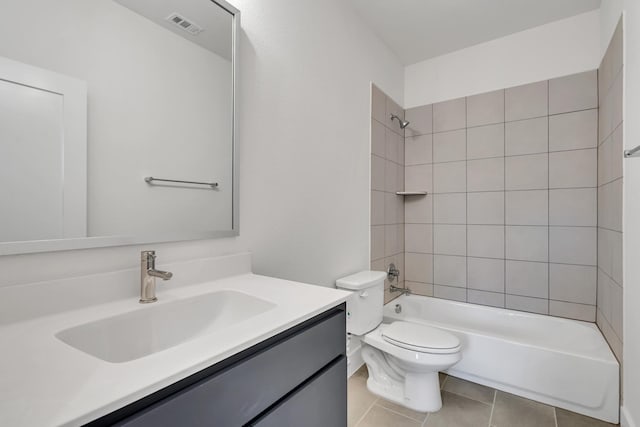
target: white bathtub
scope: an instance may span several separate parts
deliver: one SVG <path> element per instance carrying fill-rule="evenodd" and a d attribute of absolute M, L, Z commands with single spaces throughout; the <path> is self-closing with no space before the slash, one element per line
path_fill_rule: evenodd
<path fill-rule="evenodd" d="M 460 338 L 463 346 L 463 359 L 446 373 L 448 374 L 534 400 L 614 423 L 618 423 L 619 413 L 619 365 L 597 327 L 590 323 L 419 296 L 412 295 L 399 297 L 384 307 L 385 321 L 403 320 L 426 324 L 448 330 Z M 395 311 L 396 304 L 400 304 L 402 310 L 398 315 Z"/>

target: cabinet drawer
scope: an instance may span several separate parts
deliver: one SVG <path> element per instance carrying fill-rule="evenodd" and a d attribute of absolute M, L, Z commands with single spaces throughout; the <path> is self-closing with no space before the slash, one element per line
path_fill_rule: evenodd
<path fill-rule="evenodd" d="M 175 393 L 117 424 L 130 427 L 152 426 L 156 427 L 169 426 L 241 426 L 253 419 L 328 364 L 337 357 L 345 353 L 345 314 L 343 310 L 336 310 L 331 316 L 310 325 L 298 333 L 257 352 L 229 367 Z"/>
<path fill-rule="evenodd" d="M 254 427 L 273 427 L 294 426 L 317 427 L 345 427 L 347 423 L 347 395 L 346 358 L 343 356 L 310 380 L 263 416 L 250 425 Z"/>

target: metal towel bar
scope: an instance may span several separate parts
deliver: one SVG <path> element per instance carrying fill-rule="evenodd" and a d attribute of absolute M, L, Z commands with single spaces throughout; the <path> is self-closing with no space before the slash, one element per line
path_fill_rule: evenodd
<path fill-rule="evenodd" d="M 179 180 L 165 179 L 155 178 L 150 176 L 143 179 L 146 183 L 151 184 L 155 181 L 163 182 L 178 183 L 191 184 L 200 185 L 204 185 L 209 186 L 213 188 L 217 188 L 219 184 L 216 182 L 203 182 L 191 181 Z"/>
<path fill-rule="evenodd" d="M 640 146 L 638 146 L 630 150 L 625 150 L 624 153 L 624 158 L 633 157 L 636 152 L 640 151 Z"/>

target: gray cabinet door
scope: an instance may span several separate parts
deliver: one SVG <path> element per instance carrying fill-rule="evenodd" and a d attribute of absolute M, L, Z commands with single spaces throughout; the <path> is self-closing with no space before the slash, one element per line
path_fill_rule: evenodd
<path fill-rule="evenodd" d="M 244 425 L 267 410 L 338 357 L 345 354 L 345 312 L 340 310 L 300 332 L 278 343 L 243 360 L 227 369 L 184 389 L 114 425 L 132 427 L 207 427 L 211 426 L 228 427 L 235 427 Z M 343 376 L 346 382 L 346 370 Z"/>
<path fill-rule="evenodd" d="M 342 357 L 328 367 L 263 416 L 250 425 L 257 427 L 345 427 L 347 423 L 347 399 L 346 358 Z"/>

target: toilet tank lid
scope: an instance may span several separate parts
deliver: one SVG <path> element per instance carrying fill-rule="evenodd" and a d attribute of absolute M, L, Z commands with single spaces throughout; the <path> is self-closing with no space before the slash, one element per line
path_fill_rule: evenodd
<path fill-rule="evenodd" d="M 336 288 L 355 290 L 365 289 L 378 284 L 386 278 L 387 274 L 386 272 L 378 271 L 361 271 L 361 272 L 336 280 Z"/>

